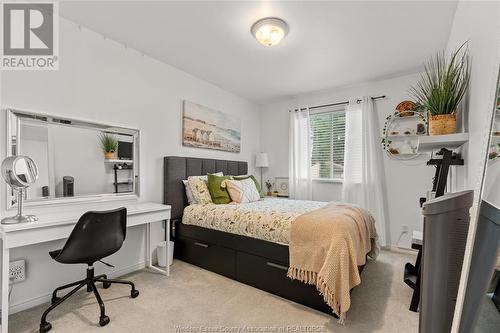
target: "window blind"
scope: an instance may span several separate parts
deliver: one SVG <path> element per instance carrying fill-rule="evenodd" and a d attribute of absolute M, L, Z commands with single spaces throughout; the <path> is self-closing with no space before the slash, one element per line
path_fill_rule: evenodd
<path fill-rule="evenodd" d="M 311 169 L 313 178 L 326 179 L 342 179 L 344 172 L 345 129 L 345 106 L 336 106 L 317 109 L 311 112 L 310 117 L 312 148 Z"/>

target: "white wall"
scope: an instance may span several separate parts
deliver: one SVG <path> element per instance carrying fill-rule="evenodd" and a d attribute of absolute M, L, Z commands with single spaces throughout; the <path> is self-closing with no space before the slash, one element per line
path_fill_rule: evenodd
<path fill-rule="evenodd" d="M 447 52 L 452 52 L 465 42 L 469 41 L 469 52 L 471 60 L 471 79 L 467 99 L 469 143 L 469 149 L 464 153 L 469 162 L 465 167 L 467 183 L 467 187 L 475 190 L 477 200 L 482 180 L 491 121 L 491 117 L 496 93 L 496 84 L 499 70 L 500 34 L 500 2 L 475 2 L 461 1 L 457 8 L 447 47 Z"/>
<path fill-rule="evenodd" d="M 108 193 L 114 193 L 114 188 L 112 184 L 114 180 L 114 172 L 110 163 L 104 163 L 103 153 L 100 148 L 99 139 L 100 130 L 84 128 L 49 124 L 49 148 L 54 181 L 50 189 L 51 193 L 57 197 L 64 197 L 63 184 L 63 177 L 70 176 L 74 178 L 74 196 L 81 196 Z"/>
<path fill-rule="evenodd" d="M 270 167 L 264 174 L 264 179 L 272 179 L 277 176 L 288 176 L 288 123 L 289 109 L 299 106 L 312 106 L 344 101 L 354 96 L 367 95 L 371 96 L 386 95 L 387 99 L 375 101 L 376 111 L 379 116 L 379 124 L 382 129 L 386 116 L 394 111 L 396 104 L 408 98 L 407 92 L 410 86 L 415 83 L 418 78 L 418 74 L 411 74 L 389 79 L 371 82 L 359 85 L 306 94 L 292 98 L 275 102 L 264 106 L 261 117 L 262 125 L 262 150 L 269 153 Z M 412 230 L 422 230 L 422 222 L 418 198 L 426 196 L 427 191 L 432 188 L 432 178 L 434 174 L 434 168 L 424 165 L 430 156 L 426 155 L 411 161 L 394 160 L 385 155 L 384 159 L 385 173 L 387 183 L 389 214 L 388 228 L 385 232 L 388 244 L 409 247 Z M 314 182 L 313 187 L 313 199 L 324 201 L 340 201 L 342 184 L 338 183 L 328 183 Z M 409 236 L 405 235 L 398 241 L 403 224 L 409 227 Z M 384 231 L 379 229 L 379 234 Z"/>
<path fill-rule="evenodd" d="M 60 27 L 60 65 L 58 71 L 2 72 L 2 106 L 35 111 L 136 128 L 141 130 L 140 173 L 140 200 L 145 201 L 163 202 L 162 157 L 169 155 L 194 156 L 248 161 L 251 172 L 254 168 L 253 159 L 260 146 L 260 114 L 258 106 L 246 100 L 170 66 L 136 52 L 86 29 L 79 30 L 77 25 L 61 18 Z M 240 117 L 242 122 L 242 146 L 240 154 L 183 147 L 181 143 L 181 103 L 183 98 Z M 11 259 L 26 258 L 28 281 L 15 285 L 11 297 L 12 305 L 18 305 L 31 300 L 42 301 L 56 286 L 83 277 L 84 267 L 68 267 L 52 262 L 47 252 L 62 247 L 63 240 L 34 246 L 11 251 Z M 143 249 L 144 228 L 135 228 L 128 233 L 125 246 L 111 261 L 117 265 L 117 269 L 133 268 L 144 262 Z M 0 119 L 1 138 L 0 145 L 3 159 L 5 155 L 5 115 L 3 110 Z M 5 216 L 5 185 L 1 185 L 0 191 L 1 213 Z M 109 271 L 98 263 L 98 271 Z M 162 230 L 157 230 L 159 238 Z"/>
<path fill-rule="evenodd" d="M 22 125 L 20 130 L 23 134 L 23 138 L 20 139 L 20 143 L 17 148 L 17 153 L 30 156 L 37 165 L 39 174 L 37 181 L 27 189 L 27 198 L 42 197 L 42 186 L 50 186 L 49 177 L 48 148 L 48 132 L 47 127 L 34 125 L 27 125 Z"/>
<path fill-rule="evenodd" d="M 465 284 L 467 280 L 473 241 L 475 234 L 477 220 L 475 212 L 479 197 L 488 147 L 487 143 L 490 129 L 491 115 L 493 109 L 500 61 L 500 2 L 474 2 L 462 1 L 458 4 L 447 48 L 450 53 L 465 41 L 469 40 L 469 50 L 472 68 L 468 100 L 470 141 L 466 155 L 468 163 L 466 170 L 467 187 L 475 190 L 475 205 L 470 225 L 462 273 L 462 277 L 458 295 L 452 332 L 456 332 L 458 328 L 458 322 L 462 308 Z"/>

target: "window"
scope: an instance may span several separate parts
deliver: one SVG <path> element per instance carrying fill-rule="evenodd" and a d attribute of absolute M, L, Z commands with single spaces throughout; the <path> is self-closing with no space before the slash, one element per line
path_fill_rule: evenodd
<path fill-rule="evenodd" d="M 311 111 L 310 118 L 312 141 L 312 156 L 311 165 L 312 177 L 318 179 L 343 179 L 344 169 L 345 130 L 345 107 L 337 108 L 330 107 L 327 109 L 319 110 L 315 112 Z"/>

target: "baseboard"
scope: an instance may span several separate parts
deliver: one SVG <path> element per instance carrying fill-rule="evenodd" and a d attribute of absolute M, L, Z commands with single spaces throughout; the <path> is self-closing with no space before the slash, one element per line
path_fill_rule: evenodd
<path fill-rule="evenodd" d="M 418 251 L 414 249 L 409 248 L 405 248 L 396 246 L 388 245 L 390 246 L 381 246 L 381 249 L 388 251 L 399 253 L 408 254 L 416 254 Z"/>
<path fill-rule="evenodd" d="M 38 296 L 24 301 L 19 303 L 10 305 L 9 308 L 9 315 L 18 312 L 49 302 L 50 302 L 52 296 L 51 292 L 47 294 Z M 112 278 L 116 278 L 138 270 L 142 269 L 146 267 L 145 261 L 141 261 L 141 262 L 107 273 L 108 277 Z"/>

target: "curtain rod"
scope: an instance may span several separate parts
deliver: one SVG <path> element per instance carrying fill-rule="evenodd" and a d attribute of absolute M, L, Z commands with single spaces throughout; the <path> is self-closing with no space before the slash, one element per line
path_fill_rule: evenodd
<path fill-rule="evenodd" d="M 327 107 L 343 105 L 348 105 L 349 103 L 349 101 L 343 101 L 345 102 L 340 102 L 328 104 L 321 105 L 310 107 L 309 110 L 310 110 Z M 381 95 L 379 96 L 375 96 L 370 98 L 375 101 L 375 100 L 384 99 L 386 98 L 386 95 Z M 357 98 L 356 102 L 359 103 L 363 100 Z M 302 108 L 299 110 L 306 110 L 306 108 Z M 291 110 L 288 111 L 291 112 Z"/>

